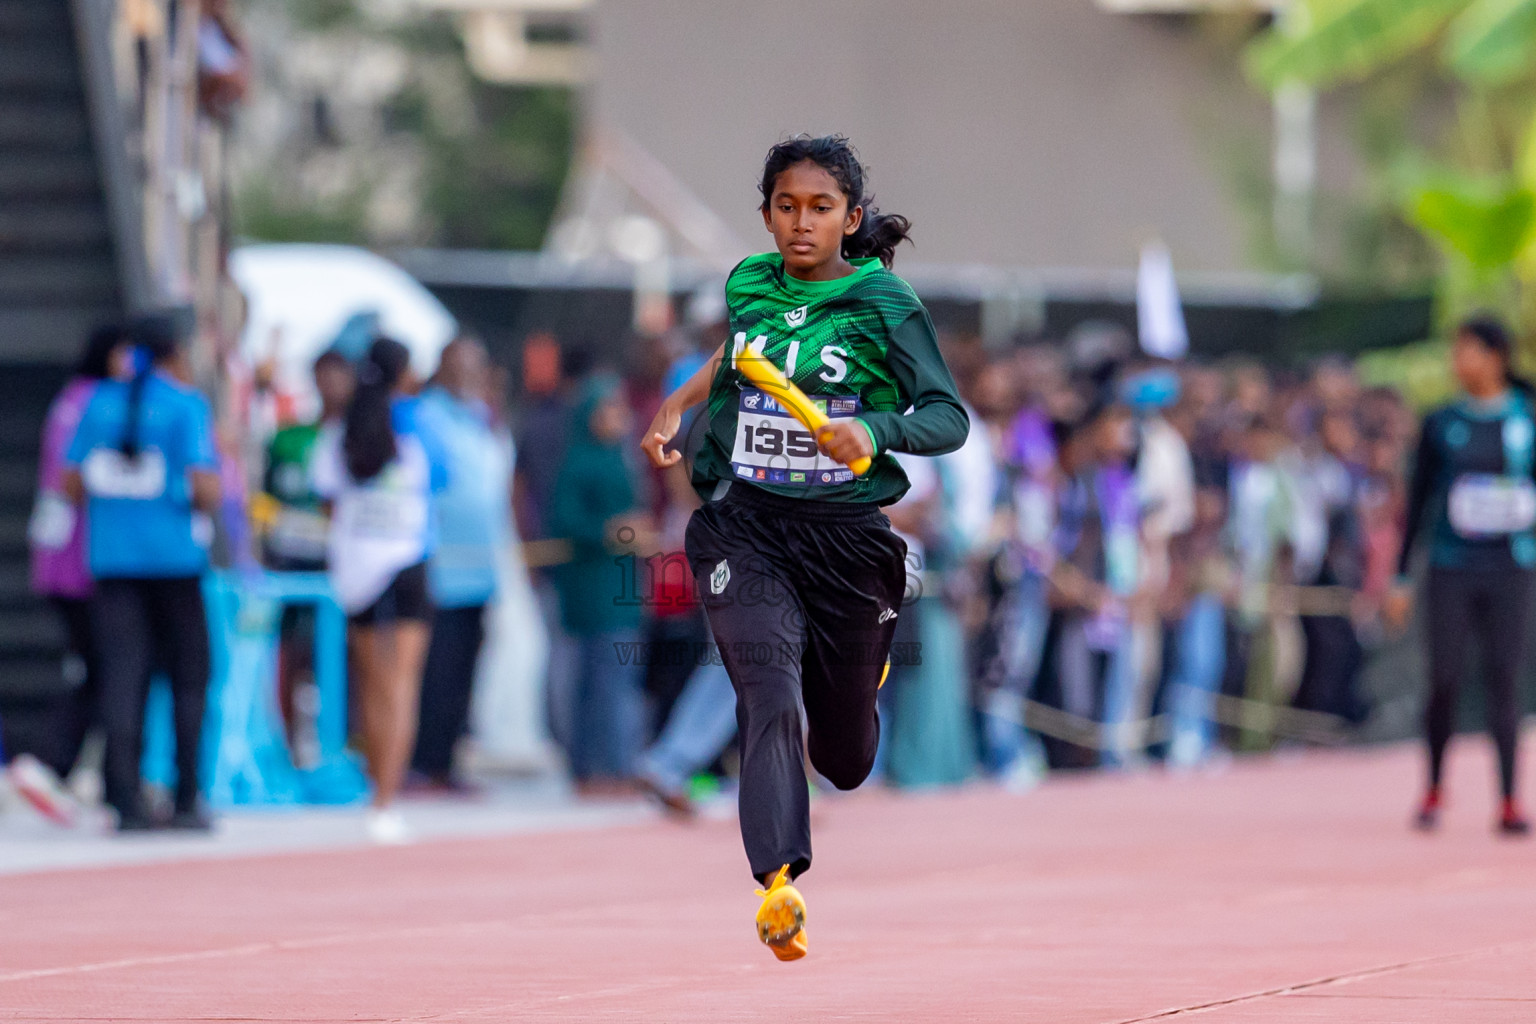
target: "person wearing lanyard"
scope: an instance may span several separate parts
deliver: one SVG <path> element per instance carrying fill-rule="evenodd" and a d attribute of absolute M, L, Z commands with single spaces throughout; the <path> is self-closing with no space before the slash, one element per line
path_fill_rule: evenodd
<path fill-rule="evenodd" d="M 331 503 L 327 561 L 331 583 L 349 621 L 349 650 L 362 698 L 364 739 L 369 773 L 374 789 L 366 830 L 377 843 L 394 844 L 409 841 L 409 832 L 393 802 L 401 785 L 415 740 L 419 688 L 429 639 L 432 605 L 428 588 L 427 562 L 432 549 L 430 502 L 436 468 L 425 437 L 417 430 L 414 400 L 405 397 L 415 389 L 408 350 L 396 340 L 376 339 L 357 369 L 357 386 L 343 424 L 327 426 L 318 439 L 310 471 L 314 491 Z"/>
<path fill-rule="evenodd" d="M 1531 827 L 1517 804 L 1515 791 L 1519 716 L 1517 677 L 1523 653 L 1536 552 L 1536 459 L 1532 459 L 1536 432 L 1530 390 L 1510 377 L 1511 339 L 1503 325 L 1488 317 L 1463 322 L 1452 347 L 1452 366 L 1464 393 L 1458 401 L 1433 412 L 1424 421 L 1409 493 L 1406 528 L 1399 563 L 1399 579 L 1385 607 L 1390 621 L 1405 622 L 1410 604 L 1407 576 L 1416 537 L 1426 533 L 1430 567 L 1425 591 L 1431 686 L 1426 712 L 1429 770 L 1428 787 L 1415 822 L 1420 829 L 1431 830 L 1439 825 L 1444 754 L 1455 726 L 1455 712 L 1469 641 L 1475 636 L 1482 649 L 1482 669 L 1488 696 L 1488 721 L 1498 752 L 1502 805 L 1497 827 L 1505 835 L 1526 835 Z"/>
<path fill-rule="evenodd" d="M 129 337 L 137 349 L 138 368 L 130 381 L 104 380 L 98 384 L 64 457 L 63 491 L 76 504 L 86 506 L 89 521 L 88 564 L 96 585 L 91 606 L 91 627 L 100 681 L 101 715 L 106 735 L 104 778 L 106 802 L 117 812 L 119 831 L 139 831 L 159 826 L 206 831 L 211 823 L 200 805 L 198 763 L 211 659 L 200 577 L 209 568 L 210 514 L 219 505 L 220 487 L 209 405 L 178 377 L 178 331 L 171 317 L 157 314 L 140 318 L 130 326 Z M 145 699 L 153 668 L 163 667 L 170 678 L 174 708 L 177 780 L 173 816 L 165 823 L 153 821 L 142 802 L 140 765 Z"/>
<path fill-rule="evenodd" d="M 509 437 L 495 428 L 493 410 L 484 398 L 491 368 L 483 344 L 463 335 L 446 345 L 435 380 L 419 399 L 418 416 L 421 426 L 437 443 L 445 462 L 445 485 L 434 497 L 437 539 L 427 572 L 435 611 L 421 685 L 419 725 L 412 765 L 416 783 L 430 790 L 471 793 L 474 788 L 454 772 L 454 747 L 467 728 L 476 671 L 485 637 L 486 612 L 497 591 L 497 559 L 510 537 L 513 453 Z"/>

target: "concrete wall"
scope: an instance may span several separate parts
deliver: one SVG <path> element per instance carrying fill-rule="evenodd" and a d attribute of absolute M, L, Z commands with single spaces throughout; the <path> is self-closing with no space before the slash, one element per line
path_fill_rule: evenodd
<path fill-rule="evenodd" d="M 1114 15 L 1082 0 L 602 0 L 593 16 L 598 75 L 588 114 L 633 136 L 736 229 L 753 250 L 769 245 L 757 215 L 756 176 L 767 148 L 786 133 L 841 131 L 852 138 L 866 160 L 880 205 L 913 218 L 917 245 L 908 260 L 1052 267 L 1127 267 L 1149 233 L 1161 234 L 1181 271 L 1252 269 L 1250 228 L 1235 199 L 1237 168 L 1267 172 L 1270 107 L 1239 75 L 1233 45 L 1218 46 L 1187 19 Z M 1348 173 L 1336 146 L 1324 140 L 1324 176 Z"/>

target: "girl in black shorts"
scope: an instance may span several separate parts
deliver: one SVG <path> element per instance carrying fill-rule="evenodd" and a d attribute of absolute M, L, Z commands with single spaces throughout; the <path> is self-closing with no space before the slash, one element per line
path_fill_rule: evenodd
<path fill-rule="evenodd" d="M 413 749 L 422 668 L 430 635 L 431 608 L 425 567 L 432 539 L 429 505 L 434 472 L 428 446 L 415 428 L 409 353 L 398 341 L 379 339 L 358 367 L 356 392 L 341 427 L 327 427 L 318 440 L 312 467 L 314 490 L 332 505 L 326 564 L 333 586 L 349 620 L 348 640 L 352 667 L 362 696 L 363 730 L 369 773 L 374 789 L 367 825 L 370 836 L 379 843 L 399 843 L 409 839 L 403 820 L 392 806 Z"/>

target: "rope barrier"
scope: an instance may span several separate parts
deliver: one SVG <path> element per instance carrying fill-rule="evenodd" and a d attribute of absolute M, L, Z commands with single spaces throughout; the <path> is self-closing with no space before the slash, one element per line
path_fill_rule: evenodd
<path fill-rule="evenodd" d="M 1016 708 L 988 707 L 987 713 L 1018 725 L 1040 735 L 1099 752 L 1142 750 L 1172 739 L 1173 715 L 1166 713 L 1119 723 L 1105 723 L 1026 698 L 1018 698 Z M 1227 695 L 1209 695 L 1213 704 L 1208 718 L 1215 723 L 1268 735 L 1332 746 L 1346 742 L 1349 734 L 1347 721 L 1334 715 Z"/>

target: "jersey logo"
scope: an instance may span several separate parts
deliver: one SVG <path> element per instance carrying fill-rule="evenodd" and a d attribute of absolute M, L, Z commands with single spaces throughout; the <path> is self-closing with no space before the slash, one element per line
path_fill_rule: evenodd
<path fill-rule="evenodd" d="M 881 624 L 896 618 L 898 614 L 893 608 L 884 608 L 881 612 L 878 618 L 878 623 Z"/>
<path fill-rule="evenodd" d="M 785 313 L 784 318 L 789 327 L 796 328 L 802 326 L 806 321 L 808 313 L 808 306 L 803 306 Z"/>
<path fill-rule="evenodd" d="M 722 559 L 717 565 L 711 575 L 710 580 L 711 591 L 715 596 L 723 593 L 730 580 L 730 571 L 727 559 Z"/>

